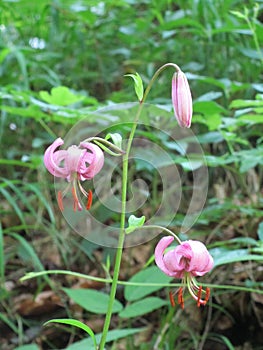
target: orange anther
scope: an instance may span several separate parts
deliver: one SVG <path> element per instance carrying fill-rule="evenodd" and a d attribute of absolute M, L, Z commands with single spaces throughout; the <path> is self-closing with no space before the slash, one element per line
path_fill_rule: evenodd
<path fill-rule="evenodd" d="M 169 295 L 170 302 L 172 307 L 175 307 L 175 303 L 173 295 L 173 294 L 170 290 Z"/>
<path fill-rule="evenodd" d="M 184 309 L 184 305 L 183 292 L 183 288 L 181 288 L 183 287 L 179 288 L 178 295 L 178 302 L 180 305 L 182 309 Z"/>
<path fill-rule="evenodd" d="M 58 191 L 57 197 L 58 205 L 61 211 L 65 210 L 64 209 L 63 203 L 63 199 L 62 192 L 60 191 Z"/>
<path fill-rule="evenodd" d="M 92 192 L 90 189 L 88 192 L 88 198 L 86 206 L 86 208 L 88 211 L 91 207 L 92 203 Z"/>
<path fill-rule="evenodd" d="M 202 287 L 201 285 L 198 290 L 197 299 L 197 306 L 200 307 L 202 300 L 201 301 L 202 294 L 202 290 L 203 292 Z"/>
<path fill-rule="evenodd" d="M 209 300 L 210 294 L 210 288 L 207 287 L 206 290 L 205 298 L 205 302 L 207 302 Z"/>

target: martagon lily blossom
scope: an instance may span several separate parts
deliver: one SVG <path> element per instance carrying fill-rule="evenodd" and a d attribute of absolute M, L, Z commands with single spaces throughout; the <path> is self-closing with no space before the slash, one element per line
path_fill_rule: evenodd
<path fill-rule="evenodd" d="M 175 115 L 176 118 L 180 127 L 184 127 L 188 128 L 191 126 L 192 114 L 192 98 L 190 89 L 187 78 L 183 72 L 180 70 L 173 74 L 172 83 L 172 102 Z"/>
<path fill-rule="evenodd" d="M 62 212 L 64 209 L 63 202 L 63 198 L 71 188 L 73 199 L 73 207 L 75 212 L 77 210 L 82 211 L 82 206 L 79 199 L 78 190 L 87 198 L 87 202 L 86 209 L 90 209 L 92 201 L 92 194 L 91 189 L 87 192 L 81 185 L 80 181 L 90 180 L 100 171 L 104 163 L 104 155 L 101 149 L 96 145 L 89 142 L 81 142 L 79 146 L 73 145 L 66 150 L 58 150 L 56 149 L 65 143 L 61 138 L 57 138 L 46 150 L 44 156 L 44 162 L 45 166 L 50 173 L 56 177 L 65 179 L 69 182 L 64 191 L 58 191 L 58 203 Z"/>
<path fill-rule="evenodd" d="M 165 253 L 165 249 L 173 242 L 174 237 L 170 236 L 165 236 L 160 240 L 155 249 L 155 261 L 158 267 L 167 275 L 176 278 L 182 279 L 182 286 L 178 290 L 178 302 L 183 309 L 184 307 L 184 301 L 183 294 L 186 287 L 187 287 L 191 295 L 196 301 L 198 306 L 207 304 L 210 294 L 210 288 L 203 289 L 202 286 L 198 286 L 195 279 L 196 276 L 202 276 L 211 270 L 213 266 L 213 259 L 212 257 L 203 243 L 199 241 L 193 240 L 184 241 L 173 249 Z M 172 305 L 175 305 L 173 296 L 170 292 L 170 300 Z"/>

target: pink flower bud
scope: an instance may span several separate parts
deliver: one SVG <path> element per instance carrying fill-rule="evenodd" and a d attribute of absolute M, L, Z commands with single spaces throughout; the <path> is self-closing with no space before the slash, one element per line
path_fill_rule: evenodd
<path fill-rule="evenodd" d="M 175 115 L 177 120 L 180 127 L 185 127 L 189 128 L 191 126 L 192 114 L 192 100 L 190 88 L 186 77 L 184 73 L 180 70 L 175 73 L 172 79 L 172 101 Z"/>

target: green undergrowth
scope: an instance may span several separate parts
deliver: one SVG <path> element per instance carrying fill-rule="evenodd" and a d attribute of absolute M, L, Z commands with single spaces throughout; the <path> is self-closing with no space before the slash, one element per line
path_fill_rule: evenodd
<path fill-rule="evenodd" d="M 0 235 L 0 342 L 3 350 L 88 349 L 94 345 L 93 336 L 85 337 L 83 330 L 76 321 L 66 324 L 43 324 L 52 318 L 78 320 L 95 330 L 95 342 L 99 341 L 109 293 L 115 249 L 100 246 L 80 235 L 65 221 L 56 203 L 54 180 L 43 167 L 43 152 L 56 137 L 64 137 L 78 122 L 89 126 L 89 131 L 119 132 L 125 140 L 129 133 L 132 116 L 137 107 L 131 81 L 123 75 L 139 72 L 146 86 L 157 67 L 166 62 L 174 62 L 181 66 L 188 77 L 194 99 L 193 134 L 181 135 L 178 143 L 165 125 L 175 125 L 170 96 L 172 72 L 168 71 L 160 77 L 150 94 L 137 131 L 135 147 L 141 159 L 132 161 L 130 168 L 131 184 L 138 178 L 142 179 L 152 193 L 138 215 L 151 216 L 156 212 L 163 194 L 162 173 L 175 164 L 181 177 L 182 198 L 175 217 L 158 216 L 158 224 L 167 225 L 184 239 L 200 239 L 206 243 L 215 260 L 215 268 L 201 282 L 211 288 L 211 298 L 206 308 L 199 308 L 187 297 L 185 310 L 170 307 L 168 293 L 178 289 L 178 282 L 160 273 L 155 266 L 153 256 L 157 238 L 146 239 L 143 244 L 125 250 L 112 324 L 107 340 L 107 349 L 169 350 L 248 349 L 261 349 L 263 233 L 262 217 L 263 149 L 262 19 L 263 6 L 261 1 L 189 1 L 107 0 L 103 1 L 49 0 L 34 2 L 27 0 L 13 1 L 3 0 L 0 4 L 0 114 L 0 168 L 1 218 Z M 194 179 L 199 179 L 200 195 L 196 200 L 197 215 L 190 230 L 184 230 L 185 218 L 192 195 Z M 119 216 L 94 198 L 94 209 L 98 218 L 108 225 L 118 226 Z M 153 153 L 139 142 L 146 139 L 157 146 Z M 201 180 L 204 168 L 208 175 L 208 187 Z M 120 176 L 116 169 L 114 177 L 118 185 Z M 201 146 L 202 152 L 196 152 L 195 144 Z M 162 156 L 163 152 L 170 155 L 169 159 Z"/>

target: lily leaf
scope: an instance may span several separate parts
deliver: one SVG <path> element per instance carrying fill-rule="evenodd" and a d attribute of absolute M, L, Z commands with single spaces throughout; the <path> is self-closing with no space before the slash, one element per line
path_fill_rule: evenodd
<path fill-rule="evenodd" d="M 139 217 L 139 218 L 133 215 L 131 215 L 128 220 L 128 222 L 129 226 L 125 229 L 127 235 L 128 234 L 132 232 L 143 225 L 145 221 L 145 216 Z"/>
<path fill-rule="evenodd" d="M 134 86 L 136 94 L 140 102 L 141 100 L 142 102 L 144 90 L 143 87 L 143 83 L 141 78 L 139 74 L 136 71 L 136 74 L 128 74 L 124 76 L 131 77 L 134 81 Z"/>

